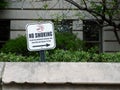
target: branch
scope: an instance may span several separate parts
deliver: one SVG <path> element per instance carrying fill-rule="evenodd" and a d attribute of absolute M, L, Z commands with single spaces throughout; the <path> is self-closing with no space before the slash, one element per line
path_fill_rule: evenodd
<path fill-rule="evenodd" d="M 87 8 L 85 7 L 81 7 L 78 3 L 73 0 L 64 0 L 66 1 L 77 7 L 79 10 L 83 10 L 89 12 L 89 14 L 90 14 L 95 17 L 96 14 L 97 16 L 101 17 L 102 20 L 106 21 L 109 25 L 113 26 L 115 23 L 111 21 L 111 20 L 106 18 L 104 14 L 100 14 L 99 12 L 95 11 L 92 9 Z M 104 10 L 106 7 L 105 5 Z M 106 0 L 102 0 L 104 1 L 105 1 Z M 104 3 L 105 3 L 106 2 L 104 2 Z"/>
<path fill-rule="evenodd" d="M 105 17 L 106 6 L 106 2 L 107 1 L 103 0 L 102 1 L 103 10 L 102 13 L 104 16 Z"/>
<path fill-rule="evenodd" d="M 88 12 L 92 15 L 95 14 L 101 17 L 102 19 L 103 17 L 103 15 L 91 9 L 89 9 L 86 7 L 81 7 L 79 4 L 72 0 L 64 0 L 70 3 L 76 7 L 80 10 L 83 10 Z"/>
<path fill-rule="evenodd" d="M 83 0 L 84 3 L 86 8 L 87 8 L 87 4 L 86 4 L 85 0 Z"/>

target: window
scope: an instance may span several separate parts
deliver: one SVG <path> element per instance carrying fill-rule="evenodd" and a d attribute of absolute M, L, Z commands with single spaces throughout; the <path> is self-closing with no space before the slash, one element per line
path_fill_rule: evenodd
<path fill-rule="evenodd" d="M 2 47 L 5 42 L 9 39 L 10 35 L 10 20 L 0 20 L 0 49 Z"/>
<path fill-rule="evenodd" d="M 102 28 L 100 27 L 100 23 L 99 25 L 96 21 L 92 20 L 84 20 L 83 23 L 84 24 L 83 27 L 83 40 L 87 41 L 86 42 L 86 44 L 87 50 L 93 47 L 98 47 L 97 53 L 98 51 L 99 53 L 102 52 Z"/>
<path fill-rule="evenodd" d="M 71 20 L 64 19 L 60 21 L 56 20 L 53 20 L 53 21 L 55 25 L 55 30 L 56 30 L 60 32 L 72 32 L 72 20 Z"/>

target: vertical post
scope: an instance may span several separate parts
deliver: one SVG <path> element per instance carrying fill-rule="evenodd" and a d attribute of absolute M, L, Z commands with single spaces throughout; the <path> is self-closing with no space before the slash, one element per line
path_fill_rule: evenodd
<path fill-rule="evenodd" d="M 45 50 L 41 50 L 40 53 L 40 60 L 41 62 L 45 62 Z"/>

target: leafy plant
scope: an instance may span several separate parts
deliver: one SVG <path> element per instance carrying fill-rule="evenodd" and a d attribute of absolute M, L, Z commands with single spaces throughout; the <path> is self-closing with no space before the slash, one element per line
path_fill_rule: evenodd
<path fill-rule="evenodd" d="M 11 52 L 12 53 L 16 53 L 14 54 L 26 56 L 35 55 L 37 56 L 39 54 L 36 52 L 32 52 L 28 51 L 27 47 L 27 43 L 26 38 L 25 36 L 19 36 L 18 38 L 14 39 L 12 39 L 6 42 L 6 43 L 1 50 L 1 52 L 7 53 Z M 71 50 L 83 50 L 84 43 L 74 35 L 70 33 L 60 33 L 60 32 L 58 33 L 57 31 L 56 36 L 56 45 L 57 43 L 56 49 Z M 49 52 L 54 52 L 54 50 L 50 50 Z"/>
<path fill-rule="evenodd" d="M 84 42 L 76 37 L 77 36 L 71 33 L 65 32 L 56 32 L 56 45 L 57 43 L 56 48 L 58 49 L 71 50 L 83 50 L 84 48 Z"/>
<path fill-rule="evenodd" d="M 63 50 L 58 50 L 60 49 L 56 50 L 55 51 L 52 55 L 47 55 L 47 61 L 52 62 L 87 62 L 90 58 L 90 54 L 87 52 L 81 51 L 77 51 Z"/>
<path fill-rule="evenodd" d="M 0 62 L 34 62 L 39 60 L 39 57 L 33 56 L 28 56 L 30 57 L 19 55 L 17 55 L 13 53 L 6 53 L 8 54 L 4 53 L 1 52 L 0 55 L 1 59 L 0 57 Z"/>
<path fill-rule="evenodd" d="M 48 54 L 50 53 L 46 51 L 46 61 L 49 62 L 120 62 L 120 52 L 118 53 L 113 53 L 115 54 L 111 53 L 107 53 L 97 54 L 93 53 L 92 57 L 91 54 L 91 53 L 83 51 L 76 51 L 64 50 L 60 50 L 58 49 L 53 52 L 55 53 L 50 54 Z M 6 62 L 34 62 L 39 61 L 39 55 L 37 56 L 31 55 L 33 56 L 27 56 L 17 55 L 13 53 L 2 53 L 1 51 L 0 56 L 1 57 L 0 60 L 2 63 L 3 61 Z"/>
<path fill-rule="evenodd" d="M 14 53 L 18 55 L 28 56 L 31 55 L 35 55 L 38 53 L 34 52 L 29 52 L 27 49 L 27 44 L 26 37 L 24 36 L 19 36 L 18 38 L 14 39 L 12 39 L 8 41 L 7 42 L 3 47 L 2 49 L 1 47 L 1 51 L 5 53 L 11 53 L 9 52 Z"/>
<path fill-rule="evenodd" d="M 8 3 L 6 1 L 2 0 L 0 0 L 0 8 L 5 8 L 3 7 L 7 6 Z"/>

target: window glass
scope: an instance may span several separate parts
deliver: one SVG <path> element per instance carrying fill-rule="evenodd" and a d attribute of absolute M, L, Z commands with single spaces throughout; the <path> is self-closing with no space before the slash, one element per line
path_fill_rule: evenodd
<path fill-rule="evenodd" d="M 10 35 L 10 20 L 0 20 L 0 49 L 4 43 L 9 39 Z"/>
<path fill-rule="evenodd" d="M 102 28 L 100 27 L 100 23 L 99 25 L 95 20 L 84 20 L 83 23 L 83 38 L 86 42 L 86 48 L 87 50 L 91 48 L 96 47 L 98 48 L 98 51 L 96 52 L 101 52 L 102 48 Z"/>
<path fill-rule="evenodd" d="M 64 19 L 60 21 L 56 20 L 53 21 L 55 25 L 55 30 L 59 31 L 60 32 L 72 32 L 72 20 L 66 20 Z"/>

